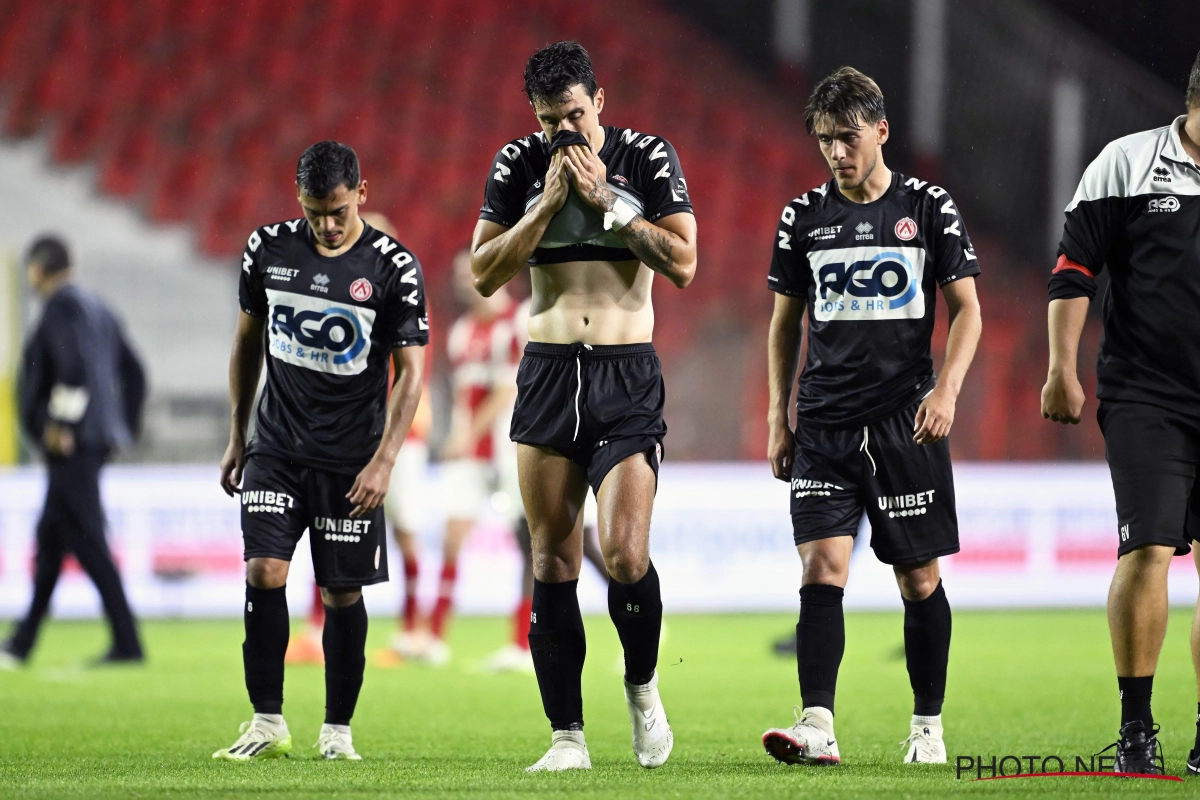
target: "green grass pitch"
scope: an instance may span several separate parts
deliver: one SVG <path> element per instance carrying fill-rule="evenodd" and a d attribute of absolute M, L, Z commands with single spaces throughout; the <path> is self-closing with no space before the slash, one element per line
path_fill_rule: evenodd
<path fill-rule="evenodd" d="M 238 724 L 251 715 L 242 682 L 239 621 L 153 622 L 144 626 L 150 660 L 145 668 L 85 669 L 82 664 L 106 644 L 100 623 L 52 623 L 27 670 L 0 674 L 0 796 L 7 797 L 459 797 L 576 796 L 652 798 L 723 796 L 800 798 L 981 796 L 1184 797 L 1200 793 L 1200 777 L 1183 783 L 1109 778 L 1041 778 L 978 783 L 955 779 L 956 755 L 1089 755 L 1115 739 L 1118 706 L 1103 611 L 957 613 L 945 717 L 950 766 L 940 768 L 900 764 L 911 709 L 899 614 L 847 614 L 847 652 L 839 681 L 837 726 L 843 766 L 830 769 L 778 765 L 763 753 L 759 738 L 766 727 L 789 725 L 798 695 L 794 662 L 770 655 L 768 643 L 795 624 L 790 615 L 672 616 L 660 660 L 661 690 L 677 739 L 669 764 L 656 771 L 642 770 L 632 756 L 619 674 L 619 645 L 607 618 L 588 617 L 589 653 L 584 679 L 586 730 L 594 768 L 585 774 L 527 775 L 522 771 L 548 747 L 549 733 L 532 676 L 479 676 L 470 667 L 507 638 L 506 620 L 460 618 L 453 627 L 454 660 L 443 670 L 369 667 L 354 724 L 355 744 L 365 761 L 326 763 L 312 757 L 323 710 L 322 671 L 312 667 L 288 668 L 285 711 L 296 745 L 291 759 L 249 764 L 214 762 L 209 755 L 235 739 Z M 1195 728 L 1195 694 L 1187 648 L 1188 612 L 1174 612 L 1154 692 L 1169 773 L 1181 774 Z M 391 623 L 374 618 L 369 650 L 385 643 Z"/>

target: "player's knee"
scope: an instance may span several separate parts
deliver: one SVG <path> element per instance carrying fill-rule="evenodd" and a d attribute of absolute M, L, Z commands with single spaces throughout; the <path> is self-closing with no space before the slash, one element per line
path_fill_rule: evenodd
<path fill-rule="evenodd" d="M 802 583 L 806 585 L 813 584 L 844 585 L 848 575 L 848 563 L 834 554 L 817 551 L 809 554 L 803 558 L 803 570 Z"/>
<path fill-rule="evenodd" d="M 249 585 L 258 589 L 275 589 L 286 585 L 289 563 L 280 559 L 260 558 L 251 558 L 246 563 L 246 580 Z"/>
<path fill-rule="evenodd" d="M 895 572 L 901 594 L 907 601 L 918 602 L 928 598 L 937 588 L 940 578 L 936 568 L 925 567 L 908 570 L 896 567 Z"/>
<path fill-rule="evenodd" d="M 535 550 L 532 556 L 533 572 L 537 580 L 550 583 L 557 583 L 573 580 L 578 577 L 580 565 L 579 559 L 555 552 L 539 552 Z"/>
<path fill-rule="evenodd" d="M 330 608 L 344 608 L 355 604 L 362 596 L 361 589 L 339 589 L 333 590 L 322 588 L 321 593 L 323 603 Z"/>
<path fill-rule="evenodd" d="M 1151 573 L 1166 570 L 1170 564 L 1175 552 L 1174 547 L 1167 545 L 1159 545 L 1151 544 L 1136 548 L 1120 556 L 1118 562 L 1118 569 L 1125 571 L 1131 571 L 1141 573 Z"/>
<path fill-rule="evenodd" d="M 636 583 L 645 575 L 649 567 L 649 557 L 645 552 L 623 549 L 604 554 L 606 568 L 611 578 L 619 583 L 628 584 Z"/>

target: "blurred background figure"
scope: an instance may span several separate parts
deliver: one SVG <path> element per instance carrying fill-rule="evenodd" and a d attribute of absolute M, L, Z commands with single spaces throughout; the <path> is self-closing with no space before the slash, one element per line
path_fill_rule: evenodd
<path fill-rule="evenodd" d="M 61 238 L 46 235 L 34 241 L 26 258 L 27 281 L 45 303 L 41 320 L 25 345 L 19 385 L 20 417 L 23 429 L 44 454 L 49 478 L 43 511 L 37 527 L 34 590 L 29 609 L 0 653 L 0 665 L 14 666 L 28 661 L 68 553 L 73 555 L 98 589 L 112 633 L 112 647 L 96 663 L 141 662 L 144 657 L 134 620 L 105 533 L 105 516 L 100 493 L 100 471 L 113 453 L 131 444 L 139 431 L 146 388 L 145 373 L 114 315 L 100 300 L 74 284 L 70 253 Z"/>
<path fill-rule="evenodd" d="M 432 369 L 432 348 L 426 348 L 425 380 L 420 404 L 408 435 L 393 468 L 388 496 L 385 500 L 385 513 L 403 557 L 405 574 L 404 597 L 400 613 L 401 632 L 412 631 L 417 621 L 418 538 L 416 533 L 428 464 L 428 440 L 432 421 L 428 384 Z M 291 636 L 285 660 L 289 664 L 324 664 L 322 640 L 325 612 L 319 588 L 314 583 L 308 616 L 305 625 Z M 377 230 L 399 240 L 397 229 L 386 215 L 378 212 L 362 212 L 360 218 Z M 382 653 L 382 666 L 394 665 L 393 650 Z M 390 368 L 389 385 L 394 379 L 394 371 Z"/>
<path fill-rule="evenodd" d="M 451 371 L 452 405 L 449 433 L 443 447 L 446 520 L 443 542 L 443 560 L 437 598 L 425 626 L 409 627 L 407 612 L 405 630 L 399 631 L 392 648 L 402 657 L 440 666 L 448 661 L 451 653 L 445 642 L 446 628 L 453 606 L 459 552 L 466 537 L 489 504 L 494 504 L 512 526 L 523 516 L 516 474 L 515 449 L 507 437 L 516 390 L 515 375 L 521 352 L 517 315 L 520 307 L 507 291 L 484 298 L 473 287 L 468 253 L 464 250 L 453 257 L 452 280 L 455 297 L 468 311 L 451 326 L 446 340 Z M 411 562 L 414 584 L 417 578 L 415 556 Z M 406 578 L 411 569 L 406 556 Z"/>

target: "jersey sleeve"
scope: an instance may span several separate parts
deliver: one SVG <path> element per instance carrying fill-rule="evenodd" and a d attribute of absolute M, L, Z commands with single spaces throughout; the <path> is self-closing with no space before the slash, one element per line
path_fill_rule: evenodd
<path fill-rule="evenodd" d="M 1083 297 L 1093 298 L 1096 292 L 1096 277 L 1103 269 L 1119 218 L 1120 208 L 1129 184 L 1130 168 L 1128 157 L 1116 142 L 1111 142 L 1086 169 L 1075 194 L 1066 209 L 1063 235 L 1057 252 L 1058 258 L 1049 281 L 1050 300 Z"/>
<path fill-rule="evenodd" d="M 664 217 L 678 213 L 694 213 L 678 154 L 668 141 L 660 138 L 646 146 L 644 156 L 639 168 L 639 187 L 644 199 L 644 218 L 652 223 Z"/>
<path fill-rule="evenodd" d="M 931 198 L 933 203 L 932 251 L 933 261 L 933 273 L 939 285 L 943 286 L 963 278 L 979 275 L 981 271 L 977 257 L 958 208 L 948 192 Z"/>
<path fill-rule="evenodd" d="M 520 173 L 513 161 L 505 151 L 513 145 L 508 145 L 497 152 L 490 168 L 484 191 L 484 201 L 480 210 L 479 219 L 487 220 L 509 227 L 515 226 L 524 214 L 525 188 L 521 183 Z"/>
<path fill-rule="evenodd" d="M 422 269 L 416 257 L 409 253 L 410 260 L 400 259 L 399 265 L 395 267 L 396 273 L 388 283 L 386 321 L 381 338 L 389 342 L 391 348 L 428 345 L 429 339 L 429 327 L 426 306 L 426 296 Z"/>
<path fill-rule="evenodd" d="M 812 272 L 807 260 L 802 241 L 796 232 L 796 201 L 784 207 L 776 233 L 773 248 L 773 254 L 768 275 L 768 288 L 777 293 L 795 297 L 807 297 L 808 290 L 812 283 Z"/>
<path fill-rule="evenodd" d="M 255 230 L 250 237 L 243 255 L 239 284 L 239 303 L 243 312 L 255 317 L 265 317 L 269 311 L 261 264 L 261 257 L 263 250 L 263 240 L 260 231 Z"/>

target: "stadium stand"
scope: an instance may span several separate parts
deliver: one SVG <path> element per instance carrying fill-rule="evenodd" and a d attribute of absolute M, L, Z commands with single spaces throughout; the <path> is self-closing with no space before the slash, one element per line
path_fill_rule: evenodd
<path fill-rule="evenodd" d="M 518 12 L 487 0 L 286 2 L 277 0 L 0 0 L 0 132 L 9 137 L 49 136 L 51 154 L 60 164 L 94 163 L 101 191 L 135 205 L 153 222 L 189 224 L 204 254 L 225 258 L 239 252 L 249 231 L 262 222 L 295 216 L 293 173 L 296 155 L 311 141 L 334 137 L 357 148 L 370 186 L 369 206 L 394 218 L 407 245 L 420 254 L 432 285 L 439 285 L 451 256 L 471 235 L 490 159 L 501 142 L 530 133 L 535 124 L 520 90 L 520 74 L 527 54 L 552 39 L 577 38 L 589 47 L 608 97 L 605 122 L 666 134 L 681 154 L 701 227 L 703 277 L 686 292 L 658 291 L 656 344 L 668 365 L 697 364 L 674 388 L 676 398 L 713 394 L 722 364 L 735 369 L 742 414 L 730 414 L 731 395 L 682 427 L 675 455 L 760 458 L 765 446 L 762 336 L 772 300 L 762 281 L 778 210 L 796 193 L 829 177 L 804 129 L 797 103 L 780 103 L 768 85 L 670 11 L 633 0 L 597 5 L 530 0 Z M 967 457 L 1047 457 L 1059 452 L 1057 434 L 1048 426 L 1014 438 L 998 420 L 1036 412 L 1036 387 L 1009 382 L 1015 359 L 1032 364 L 1041 356 L 1043 324 L 1027 303 L 1005 323 L 1011 302 L 997 315 L 989 308 L 986 339 L 972 380 L 969 433 L 956 437 Z M 696 343 L 731 329 L 737 345 L 715 354 Z M 989 273 L 1003 261 L 1001 250 L 986 248 Z M 733 432 L 728 446 L 713 431 L 722 423 Z M 636 26 L 619 23 L 626 11 L 640 19 Z"/>

